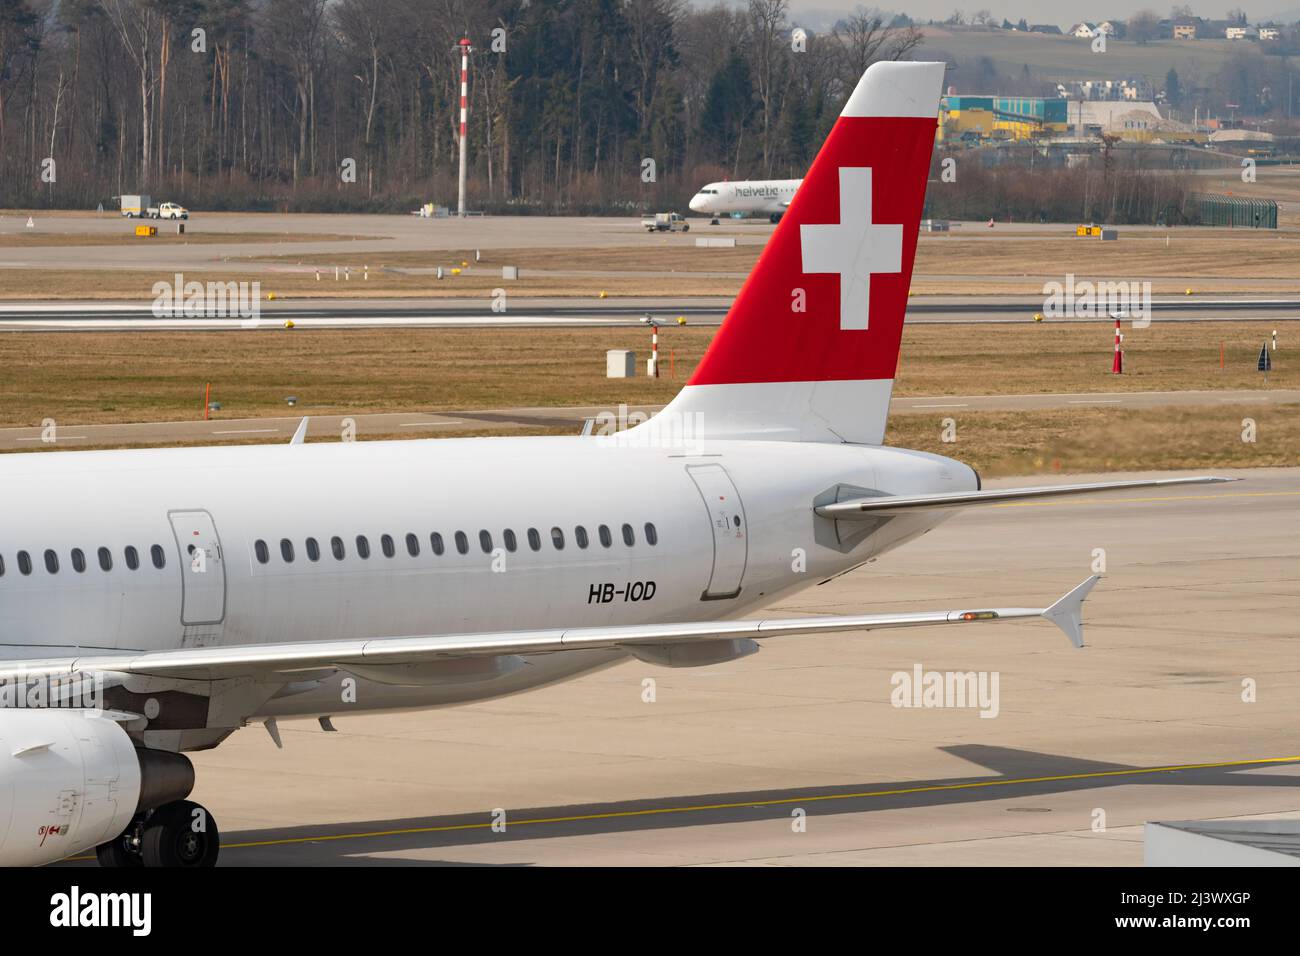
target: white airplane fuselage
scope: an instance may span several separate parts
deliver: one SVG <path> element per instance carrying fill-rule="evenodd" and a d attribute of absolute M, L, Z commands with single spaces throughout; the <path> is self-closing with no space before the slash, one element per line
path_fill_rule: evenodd
<path fill-rule="evenodd" d="M 836 522 L 814 516 L 813 503 L 840 487 L 914 493 L 975 489 L 978 480 L 969 467 L 939 456 L 877 447 L 756 441 L 703 441 L 691 448 L 644 448 L 604 437 L 431 440 L 103 452 L 34 453 L 0 456 L 0 558 L 0 653 L 12 659 L 109 652 L 714 619 L 736 616 L 855 566 L 929 529 L 939 520 L 934 512 L 891 519 L 851 541 L 837 542 Z M 426 687 L 375 686 L 357 709 L 433 706 L 523 690 L 624 659 L 622 650 L 535 655 L 522 667 Z M 260 715 L 314 715 L 337 709 L 338 689 L 327 683 L 265 704 Z M 139 567 L 128 568 L 126 548 L 135 548 Z M 106 549 L 112 568 L 102 568 L 99 549 Z"/>
<path fill-rule="evenodd" d="M 716 217 L 733 215 L 768 216 L 781 216 L 786 210 L 803 180 L 761 180 L 708 183 L 689 201 L 689 208 L 694 212 Z"/>

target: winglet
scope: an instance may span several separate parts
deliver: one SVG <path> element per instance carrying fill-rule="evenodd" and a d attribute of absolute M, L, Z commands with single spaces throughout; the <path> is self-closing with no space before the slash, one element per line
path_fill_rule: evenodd
<path fill-rule="evenodd" d="M 305 443 L 305 439 L 307 432 L 309 417 L 304 417 L 298 426 L 290 442 L 290 445 L 299 445 Z"/>
<path fill-rule="evenodd" d="M 1061 629 L 1075 647 L 1083 648 L 1082 613 L 1082 603 L 1099 580 L 1100 575 L 1093 575 L 1062 597 L 1052 605 L 1042 612 L 1041 616 L 1051 621 Z"/>

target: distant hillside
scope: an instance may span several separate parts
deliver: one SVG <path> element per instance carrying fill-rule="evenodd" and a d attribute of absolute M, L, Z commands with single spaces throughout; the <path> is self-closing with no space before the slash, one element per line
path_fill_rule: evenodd
<path fill-rule="evenodd" d="M 1258 44 L 1242 41 L 1214 40 L 1175 41 L 1163 40 L 1140 45 L 1134 41 L 1109 39 L 1106 53 L 1093 53 L 1089 40 L 1001 30 L 981 31 L 928 26 L 921 29 L 926 39 L 916 54 L 918 58 L 932 57 L 946 59 L 959 65 L 948 81 L 962 90 L 962 68 L 987 56 L 999 76 L 1018 76 L 1027 64 L 1031 72 L 1064 79 L 1081 79 L 1133 74 L 1148 76 L 1160 88 L 1170 67 L 1187 76 L 1212 73 L 1237 56 L 1260 56 Z"/>

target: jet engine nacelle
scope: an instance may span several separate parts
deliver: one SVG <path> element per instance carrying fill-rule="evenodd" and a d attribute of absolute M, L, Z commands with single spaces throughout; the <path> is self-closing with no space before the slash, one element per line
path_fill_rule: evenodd
<path fill-rule="evenodd" d="M 93 711 L 53 709 L 0 709 L 0 866 L 42 865 L 91 849 L 122 834 L 139 809 L 150 808 L 187 795 L 193 783 L 193 768 L 182 755 L 136 749 L 127 733 L 115 721 Z"/>

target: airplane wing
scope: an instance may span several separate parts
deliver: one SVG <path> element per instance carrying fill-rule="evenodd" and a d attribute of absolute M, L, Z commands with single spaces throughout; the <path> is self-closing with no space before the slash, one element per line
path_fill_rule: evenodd
<path fill-rule="evenodd" d="M 885 495 L 853 498 L 817 506 L 813 510 L 820 516 L 842 520 L 866 519 L 885 514 L 898 514 L 912 511 L 948 509 L 1013 502 L 1026 499 L 1060 497 L 1106 491 L 1180 485 L 1217 483 L 1242 480 L 1228 477 L 1201 476 L 1184 478 L 1128 480 L 1124 481 L 984 490 L 968 492 L 897 496 Z"/>
<path fill-rule="evenodd" d="M 975 607 L 950 610 L 758 620 L 719 621 L 380 638 L 357 640 L 213 647 L 5 662 L 0 669 L 0 680 L 30 678 L 41 675 L 100 672 L 207 680 L 256 675 L 292 675 L 306 671 L 425 663 L 451 657 L 561 652 L 578 649 L 650 647 L 723 640 L 754 639 L 934 625 L 1045 618 L 1058 625 L 1076 647 L 1082 647 L 1082 603 L 1099 578 L 1093 575 L 1047 608 L 1001 608 Z"/>

